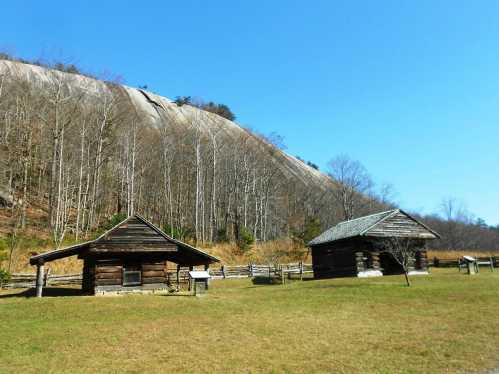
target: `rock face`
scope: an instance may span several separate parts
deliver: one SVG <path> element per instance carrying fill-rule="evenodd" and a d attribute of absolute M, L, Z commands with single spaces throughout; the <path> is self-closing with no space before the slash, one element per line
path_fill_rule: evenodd
<path fill-rule="evenodd" d="M 0 60 L 0 76 L 24 79 L 34 84 L 45 84 L 55 82 L 57 78 L 63 77 L 66 82 L 75 90 L 79 90 L 97 97 L 111 94 L 113 90 L 118 90 L 123 95 L 134 110 L 139 113 L 143 121 L 153 127 L 158 128 L 165 126 L 165 122 L 174 118 L 179 126 L 186 123 L 201 112 L 211 120 L 201 122 L 203 131 L 222 131 L 228 137 L 237 138 L 247 131 L 235 123 L 215 114 L 205 112 L 198 108 L 187 105 L 180 107 L 168 98 L 143 90 L 121 85 L 116 85 L 97 80 L 80 75 L 60 72 L 37 66 L 16 62 Z M 330 179 L 319 171 L 307 165 L 301 161 L 275 147 L 275 166 L 292 179 L 311 187 L 329 188 L 332 184 Z"/>
<path fill-rule="evenodd" d="M 234 156 L 227 156 L 227 149 L 236 154 L 238 145 L 244 143 L 246 154 L 252 154 L 265 159 L 265 165 L 262 170 L 266 173 L 272 168 L 274 184 L 272 188 L 272 213 L 275 217 L 265 230 L 271 230 L 272 225 L 279 225 L 279 230 L 274 230 L 274 236 L 278 236 L 292 229 L 289 223 L 293 217 L 306 217 L 305 208 L 315 216 L 319 216 L 324 225 L 331 225 L 330 212 L 335 209 L 331 206 L 331 192 L 336 183 L 327 176 L 238 125 L 234 122 L 217 115 L 189 105 L 178 106 L 171 100 L 148 91 L 98 80 L 81 75 L 66 73 L 38 66 L 4 60 L 0 60 L 0 88 L 3 81 L 28 82 L 30 89 L 38 95 L 38 86 L 41 92 L 47 92 L 47 88 L 64 85 L 66 92 L 83 95 L 87 98 L 85 106 L 91 101 L 98 106 L 110 98 L 120 98 L 116 100 L 120 113 L 129 113 L 128 117 L 138 118 L 141 125 L 152 131 L 168 131 L 172 137 L 181 132 L 183 137 L 203 137 L 206 144 L 204 157 L 211 157 L 209 151 L 215 142 L 212 141 L 216 133 L 217 147 L 223 143 L 222 150 L 226 159 Z M 244 208 L 239 208 L 246 215 L 246 201 L 241 203 L 241 186 L 230 187 L 236 183 L 230 178 L 221 186 L 232 201 L 222 208 L 223 200 L 218 204 L 220 215 L 228 225 L 227 220 L 238 221 L 242 213 L 234 209 L 234 204 L 244 204 Z M 267 216 L 262 209 L 267 209 L 267 202 L 259 198 L 254 203 L 248 202 L 248 212 L 252 209 L 258 209 L 261 216 Z M 248 213 L 253 216 L 253 226 L 263 226 L 263 221 L 257 222 L 256 213 Z M 210 192 L 206 189 L 203 204 L 211 199 Z M 10 92 L 0 92 L 0 101 Z M 0 198 L 7 202 L 12 200 L 2 194 Z M 208 171 L 204 177 L 208 182 L 211 176 Z M 243 156 L 237 163 L 244 164 Z M 176 151 L 182 153 L 182 147 L 178 147 Z M 204 162 L 208 165 L 211 161 L 207 158 Z M 192 163 L 185 163 L 193 169 Z M 189 151 L 192 159 L 192 146 Z M 193 203 L 188 203 L 190 210 Z M 178 209 L 186 210 L 185 206 Z M 252 170 L 250 165 L 246 170 Z M 235 194 L 230 189 L 235 188 Z M 155 209 L 152 205 L 151 212 Z M 75 152 L 79 152 L 77 146 Z"/>

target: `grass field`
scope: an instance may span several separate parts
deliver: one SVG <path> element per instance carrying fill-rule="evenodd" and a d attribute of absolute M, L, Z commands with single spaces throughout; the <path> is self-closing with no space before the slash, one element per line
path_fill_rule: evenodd
<path fill-rule="evenodd" d="M 0 293 L 0 329 L 1 333 L 0 372 L 161 372 L 296 372 L 395 373 L 466 372 L 499 365 L 499 272 L 482 272 L 474 277 L 460 274 L 454 269 L 435 269 L 432 275 L 413 277 L 413 287 L 407 288 L 400 276 L 366 279 L 351 278 L 314 281 L 295 281 L 282 285 L 254 285 L 249 279 L 214 281 L 208 295 L 200 298 L 181 296 L 61 297 L 27 298 L 13 291 Z"/>

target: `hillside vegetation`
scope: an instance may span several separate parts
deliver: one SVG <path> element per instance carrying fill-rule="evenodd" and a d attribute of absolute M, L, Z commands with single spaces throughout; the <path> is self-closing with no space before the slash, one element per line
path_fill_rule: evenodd
<path fill-rule="evenodd" d="M 181 104 L 149 92 L 81 75 L 76 68 L 54 65 L 57 70 L 15 61 L 0 60 L 0 221 L 0 252 L 11 251 L 19 246 L 34 250 L 92 238 L 111 222 L 134 212 L 139 212 L 174 237 L 208 248 L 214 243 L 236 243 L 236 248 L 244 253 L 252 248 L 253 243 L 264 243 L 270 240 L 293 240 L 293 247 L 301 247 L 315 235 L 343 219 L 367 214 L 385 209 L 392 204 L 367 189 L 349 191 L 348 213 L 337 194 L 346 185 L 320 172 L 314 164 L 288 155 L 279 148 L 279 139 L 256 134 L 215 113 L 229 109 L 214 103 L 194 106 L 184 99 Z M 499 245 L 499 232 L 470 222 L 458 222 L 454 216 L 443 222 L 439 217 L 427 217 L 430 224 L 445 237 L 439 247 L 466 249 L 496 249 Z M 241 253 L 227 253 L 228 258 Z"/>
<path fill-rule="evenodd" d="M 22 230 L 28 226 L 28 209 L 37 203 L 47 214 L 38 224 L 46 227 L 56 245 L 69 234 L 78 239 L 89 236 L 117 213 L 139 212 L 174 236 L 183 239 L 189 238 L 199 243 L 232 240 L 237 242 L 244 232 L 258 242 L 287 236 L 302 231 L 309 217 L 318 218 L 325 228 L 341 218 L 331 193 L 336 184 L 332 179 L 274 146 L 271 140 L 253 133 L 218 115 L 187 104 L 179 106 L 175 102 L 147 91 L 97 80 L 84 76 L 12 61 L 0 61 L 0 185 L 16 202 L 15 220 Z M 372 199 L 367 199 L 358 214 L 379 209 L 381 205 Z"/>

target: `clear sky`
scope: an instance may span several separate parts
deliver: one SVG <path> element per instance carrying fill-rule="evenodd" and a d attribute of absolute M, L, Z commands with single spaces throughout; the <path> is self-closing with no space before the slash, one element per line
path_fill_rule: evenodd
<path fill-rule="evenodd" d="M 401 1 L 153 1 L 17 1 L 1 3 L 0 48 L 26 58 L 64 59 L 94 73 L 110 72 L 122 75 L 129 86 L 147 85 L 154 92 L 172 98 L 179 95 L 190 95 L 227 104 L 235 112 L 239 123 L 265 133 L 277 132 L 284 136 L 288 152 L 316 163 L 324 170 L 328 160 L 342 152 L 362 162 L 378 182 L 390 182 L 395 186 L 400 207 L 425 213 L 436 212 L 443 197 L 454 197 L 464 202 L 468 209 L 491 224 L 499 223 L 499 1 Z"/>

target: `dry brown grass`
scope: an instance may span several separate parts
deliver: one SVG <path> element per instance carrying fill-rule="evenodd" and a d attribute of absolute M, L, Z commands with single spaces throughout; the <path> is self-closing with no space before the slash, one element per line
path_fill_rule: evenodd
<path fill-rule="evenodd" d="M 43 239 L 50 239 L 49 231 L 45 230 L 47 215 L 40 205 L 35 202 L 27 210 L 27 222 L 26 229 L 23 230 L 23 234 L 27 236 L 36 236 Z M 0 209 L 0 237 L 5 236 L 12 231 L 13 223 L 13 218 L 10 209 Z"/>
<path fill-rule="evenodd" d="M 55 261 L 50 262 L 46 264 L 46 269 L 50 269 L 51 274 L 66 274 L 81 273 L 83 268 L 83 261 L 78 260 L 76 256 L 65 258 Z M 13 273 L 36 273 L 36 267 L 29 264 L 30 253 L 23 253 L 17 257 L 13 265 Z"/>
<path fill-rule="evenodd" d="M 256 243 L 246 252 L 242 252 L 238 247 L 236 243 L 220 243 L 210 246 L 200 246 L 203 250 L 221 259 L 221 263 L 229 265 L 238 265 L 252 263 L 262 264 L 275 263 L 285 263 L 301 261 L 310 262 L 311 260 L 307 248 L 298 245 L 289 239 L 278 240 Z M 54 249 L 50 246 L 44 246 L 33 248 L 23 248 L 18 250 L 13 262 L 12 273 L 32 273 L 36 270 L 29 263 L 29 258 L 33 252 L 41 253 Z M 74 256 L 71 257 L 47 263 L 45 267 L 49 268 L 52 274 L 64 274 L 81 272 L 83 263 Z M 1 265 L 5 267 L 5 263 Z"/>
<path fill-rule="evenodd" d="M 205 251 L 221 259 L 221 263 L 229 265 L 238 265 L 252 263 L 261 264 L 276 263 L 287 263 L 300 261 L 311 262 L 311 256 L 307 248 L 298 245 L 289 239 L 282 239 L 280 240 L 256 243 L 246 252 L 242 252 L 238 247 L 236 243 L 220 243 L 210 246 L 209 245 L 202 247 Z M 428 250 L 428 256 L 429 260 L 434 258 L 454 260 L 464 255 L 468 255 L 476 257 L 483 257 L 494 256 L 499 257 L 499 251 L 435 250 Z M 74 256 L 69 258 L 59 260 L 46 264 L 53 274 L 64 274 L 81 272 L 83 263 Z M 20 250 L 13 263 L 13 272 L 17 273 L 22 272 L 34 272 L 33 266 L 29 265 L 29 259 L 31 251 L 24 250 Z M 36 249 L 40 253 L 53 249 L 49 246 Z"/>
<path fill-rule="evenodd" d="M 277 263 L 284 263 L 302 261 L 311 261 L 309 254 L 308 249 L 295 243 L 290 239 L 282 239 L 271 241 L 254 243 L 249 250 L 244 252 L 239 249 L 236 243 L 220 243 L 210 246 L 204 247 L 207 252 L 221 259 L 222 263 L 232 265 L 254 263 L 260 264 Z"/>

